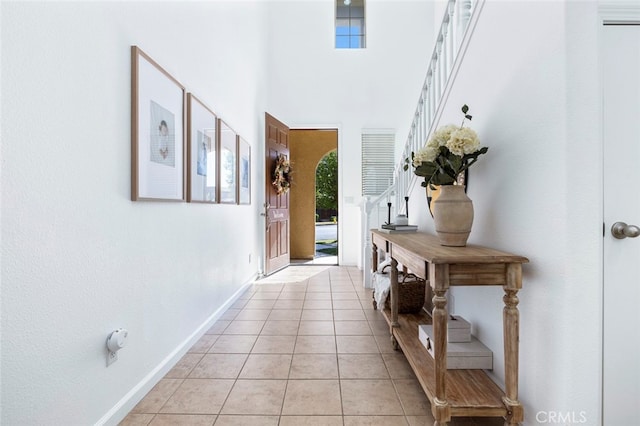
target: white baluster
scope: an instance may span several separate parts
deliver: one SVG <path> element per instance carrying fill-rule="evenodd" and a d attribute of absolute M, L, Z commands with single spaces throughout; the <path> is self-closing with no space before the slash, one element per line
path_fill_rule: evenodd
<path fill-rule="evenodd" d="M 423 88 L 420 94 L 420 99 L 422 99 L 422 108 L 420 111 L 420 127 L 422 135 L 419 142 L 418 142 L 420 145 L 424 145 L 424 139 L 427 135 L 427 129 L 425 129 L 424 124 L 424 117 L 427 112 L 427 95 Z"/>
<path fill-rule="evenodd" d="M 459 44 L 462 40 L 465 32 L 469 22 L 471 16 L 472 6 L 472 0 L 459 0 L 459 16 L 458 14 L 459 22 L 459 29 L 458 33 L 459 37 Z"/>
<path fill-rule="evenodd" d="M 453 20 L 453 16 L 449 15 L 449 20 L 447 24 L 448 30 L 448 42 L 447 44 L 449 57 L 451 58 L 448 71 L 447 69 L 447 74 L 451 74 L 457 55 L 455 44 L 456 35 L 455 32 L 455 28 Z"/>
<path fill-rule="evenodd" d="M 408 156 L 404 158 L 410 158 L 411 156 L 411 152 L 415 152 L 416 150 L 415 145 L 416 147 L 415 140 L 412 136 L 411 138 L 408 142 L 410 147 L 407 151 Z"/>
<path fill-rule="evenodd" d="M 459 34 L 457 22 L 457 16 L 455 12 L 457 4 L 455 0 L 451 0 L 448 5 L 449 26 L 450 28 L 449 34 L 450 40 L 451 58 L 455 61 L 456 56 L 457 58 L 458 46 Z"/>
<path fill-rule="evenodd" d="M 423 86 L 422 95 L 424 100 L 424 105 L 422 119 L 422 124 L 424 131 L 424 140 L 421 141 L 421 145 L 425 145 L 429 130 L 428 123 L 429 106 L 427 101 L 428 97 L 426 86 Z"/>
<path fill-rule="evenodd" d="M 395 215 L 399 213 L 399 206 L 397 198 L 398 191 L 396 190 L 397 186 L 397 180 L 394 180 L 394 184 L 390 187 L 393 188 L 392 193 L 394 202 L 393 204 L 395 207 L 395 212 L 392 216 L 392 221 L 394 220 L 395 216 Z"/>
<path fill-rule="evenodd" d="M 419 133 L 419 137 L 418 144 L 422 145 L 422 142 L 424 138 L 425 132 L 423 125 L 423 119 L 425 106 L 424 103 L 424 96 L 423 92 L 421 92 L 420 97 L 420 104 L 418 120 L 418 126 L 420 130 Z"/>
<path fill-rule="evenodd" d="M 439 67 L 439 53 L 436 47 L 436 51 L 434 55 L 434 59 L 432 60 L 433 78 L 433 82 L 432 89 L 434 93 L 434 106 L 437 105 L 440 100 L 440 74 L 438 69 Z"/>
<path fill-rule="evenodd" d="M 424 120 L 425 120 L 426 136 L 429 137 L 428 133 L 430 128 L 431 116 L 431 111 L 432 109 L 430 99 L 431 95 L 430 91 L 432 91 L 425 81 L 424 92 L 425 90 L 426 102 L 426 110 Z"/>
<path fill-rule="evenodd" d="M 416 138 L 415 137 L 415 121 L 412 125 L 410 133 L 411 141 L 411 145 L 414 146 L 415 146 L 416 142 L 415 143 Z"/>
<path fill-rule="evenodd" d="M 417 132 L 417 138 L 418 144 L 421 139 L 423 134 L 423 131 L 420 118 L 422 113 L 422 100 L 420 96 L 418 106 L 414 120 L 416 122 Z"/>
<path fill-rule="evenodd" d="M 437 100 L 439 103 L 441 99 L 444 92 L 444 87 L 446 83 L 446 76 L 444 73 L 443 64 L 444 66 L 443 53 L 443 37 L 441 32 L 438 40 L 437 47 L 438 60 L 436 64 L 437 68 L 436 72 L 438 77 L 437 82 Z"/>
<path fill-rule="evenodd" d="M 422 139 L 423 134 L 422 131 L 422 127 L 420 124 L 421 109 L 422 105 L 420 103 L 420 107 L 416 112 L 416 114 L 414 120 L 416 124 L 416 130 L 417 128 L 416 135 L 416 141 L 418 145 Z"/>
<path fill-rule="evenodd" d="M 363 260 L 362 265 L 364 288 L 372 288 L 371 278 L 372 260 L 372 246 L 370 228 L 372 206 L 370 202 L 370 197 L 364 196 L 361 203 L 361 215 L 362 227 L 363 245 L 362 258 Z"/>
<path fill-rule="evenodd" d="M 408 186 L 408 180 L 411 172 L 407 173 L 404 173 L 402 176 L 402 190 L 398 192 L 401 194 L 407 194 L 409 189 Z"/>
<path fill-rule="evenodd" d="M 448 29 L 448 25 L 443 23 L 442 32 L 443 43 L 442 47 L 441 64 L 441 72 L 443 76 L 442 82 L 443 88 L 443 93 L 449 76 L 450 65 L 452 62 L 452 58 L 450 54 L 449 44 Z"/>
<path fill-rule="evenodd" d="M 438 101 L 437 92 L 437 85 L 438 87 L 436 69 L 437 71 L 436 65 L 437 57 L 438 56 L 434 55 L 434 59 L 432 59 L 432 69 L 431 67 L 432 72 L 431 87 L 430 87 L 433 98 L 432 99 L 432 106 L 434 111 Z"/>
<path fill-rule="evenodd" d="M 429 84 L 429 107 L 430 105 L 429 112 L 429 120 L 430 124 L 433 120 L 433 117 L 435 109 L 435 97 L 433 79 L 433 74 L 429 72 L 428 76 Z"/>

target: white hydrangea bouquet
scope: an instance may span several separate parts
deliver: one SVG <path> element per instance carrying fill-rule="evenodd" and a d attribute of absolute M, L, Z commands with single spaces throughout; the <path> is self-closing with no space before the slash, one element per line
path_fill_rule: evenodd
<path fill-rule="evenodd" d="M 441 127 L 434 133 L 425 146 L 412 154 L 411 159 L 405 159 L 404 171 L 408 169 L 410 162 L 414 169 L 414 173 L 419 176 L 424 177 L 423 187 L 437 185 L 453 185 L 461 174 L 477 161 L 479 156 L 487 152 L 489 147 L 480 147 L 480 142 L 478 136 L 474 130 L 464 127 L 465 120 L 471 120 L 472 116 L 468 114 L 469 106 L 463 105 L 462 110 L 464 117 L 461 126 L 449 125 Z"/>

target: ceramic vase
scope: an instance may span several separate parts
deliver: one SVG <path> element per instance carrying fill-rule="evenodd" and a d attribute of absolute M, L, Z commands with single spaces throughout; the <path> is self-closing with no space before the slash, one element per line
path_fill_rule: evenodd
<path fill-rule="evenodd" d="M 440 240 L 441 245 L 446 246 L 462 247 L 466 245 L 472 226 L 474 214 L 472 200 L 466 195 L 464 186 L 460 185 L 444 185 L 440 187 L 440 193 L 437 199 L 433 203 L 433 214 L 436 233 Z"/>

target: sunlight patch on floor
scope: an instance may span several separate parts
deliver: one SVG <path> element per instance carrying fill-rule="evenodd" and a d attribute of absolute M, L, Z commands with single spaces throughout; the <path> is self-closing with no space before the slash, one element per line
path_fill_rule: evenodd
<path fill-rule="evenodd" d="M 286 268 L 269 276 L 255 281 L 256 284 L 277 283 L 286 283 L 301 282 L 307 280 L 316 275 L 329 269 L 334 265 L 300 265 L 298 266 L 294 265 Z"/>

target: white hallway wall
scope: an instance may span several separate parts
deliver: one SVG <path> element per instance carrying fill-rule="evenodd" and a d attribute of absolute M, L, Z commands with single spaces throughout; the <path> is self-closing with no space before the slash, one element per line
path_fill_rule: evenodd
<path fill-rule="evenodd" d="M 370 0 L 366 1 L 367 33 L 367 49 L 334 49 L 334 0 L 307 0 L 303 1 L 276 1 L 269 5 L 269 40 L 268 95 L 269 111 L 293 128 L 334 127 L 339 128 L 339 167 L 341 243 L 342 264 L 361 265 L 360 212 L 358 204 L 361 198 L 361 132 L 363 128 L 396 128 L 396 141 L 405 141 L 433 46 L 433 2 L 413 1 Z"/>
<path fill-rule="evenodd" d="M 525 425 L 532 425 L 547 421 L 555 412 L 590 425 L 600 425 L 602 238 L 600 119 L 598 104 L 597 26 L 597 3 L 552 1 L 490 1 L 486 4 L 439 124 L 460 123 L 460 107 L 467 103 L 474 120 L 469 125 L 476 130 L 489 150 L 472 169 L 468 193 L 474 202 L 475 216 L 470 242 L 494 247 L 527 256 L 531 263 L 524 266 L 523 289 L 519 294 L 521 319 L 520 348 L 520 396 L 525 408 Z M 457 288 L 452 290 L 451 310 L 472 321 L 474 333 L 494 351 L 494 375 L 500 383 L 504 380 L 504 359 L 502 351 L 502 289 L 497 288 Z M 410 214 L 423 229 L 433 231 L 433 221 L 426 211 L 423 190 L 418 183 L 411 195 Z"/>
<path fill-rule="evenodd" d="M 262 242 L 256 191 L 251 206 L 232 206 L 130 201 L 130 45 L 138 45 L 252 144 L 260 146 L 264 133 L 261 112 L 265 110 L 265 4 L 260 2 L 2 2 L 2 362 L 2 425 L 63 424 L 94 424 L 176 350 L 186 350 L 185 341 L 257 271 Z M 131 337 L 118 362 L 106 369 L 104 347 L 108 333 L 118 327 L 127 327 Z M 260 161 L 254 161 L 253 188 L 264 171 Z"/>

